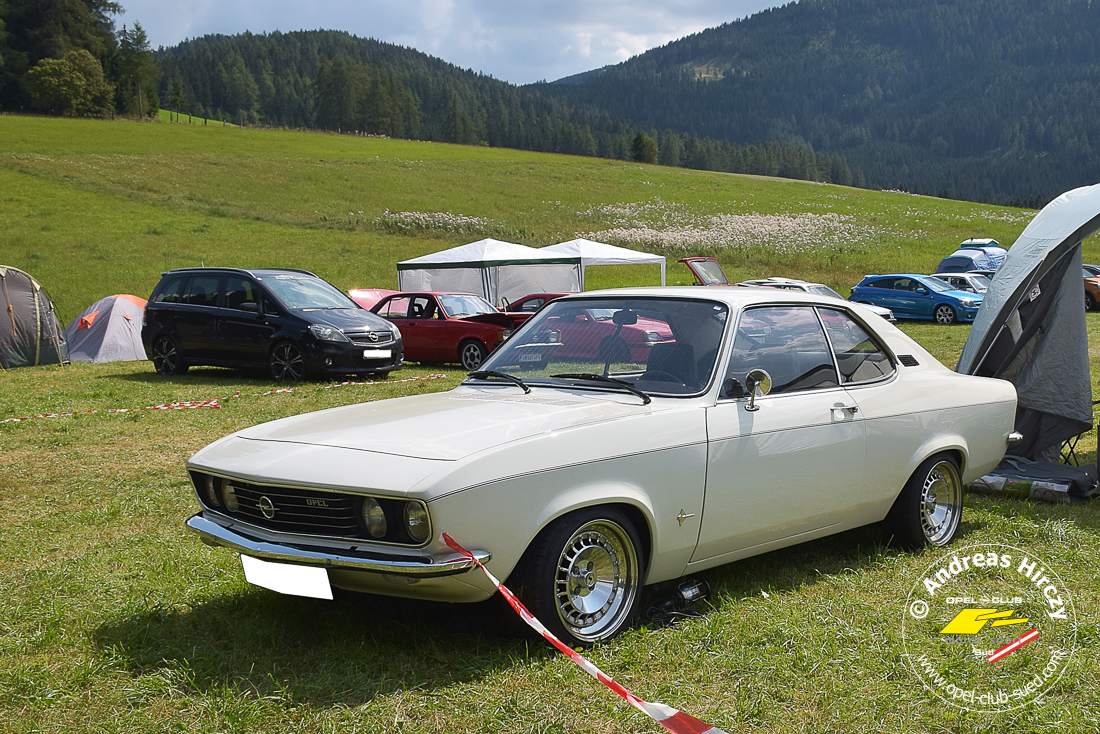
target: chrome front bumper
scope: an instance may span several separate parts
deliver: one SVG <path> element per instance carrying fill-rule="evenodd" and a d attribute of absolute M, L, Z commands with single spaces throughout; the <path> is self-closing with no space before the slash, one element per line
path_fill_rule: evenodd
<path fill-rule="evenodd" d="M 401 557 L 395 555 L 352 551 L 320 551 L 276 543 L 249 536 L 240 530 L 227 528 L 204 517 L 199 513 L 188 519 L 185 525 L 209 545 L 229 548 L 243 554 L 265 560 L 288 563 L 420 578 L 428 578 L 461 574 L 476 566 L 474 561 L 458 553 L 436 556 Z M 471 550 L 472 554 L 484 564 L 491 559 L 491 553 L 481 550 Z"/>

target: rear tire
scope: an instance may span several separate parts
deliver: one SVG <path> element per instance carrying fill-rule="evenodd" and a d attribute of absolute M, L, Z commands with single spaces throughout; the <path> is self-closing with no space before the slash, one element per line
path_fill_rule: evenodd
<path fill-rule="evenodd" d="M 606 507 L 594 507 L 574 511 L 558 519 L 538 536 L 531 547 L 519 572 L 520 583 L 519 594 L 525 605 L 551 632 L 568 645 L 587 647 L 598 641 L 610 640 L 628 626 L 638 606 L 643 578 L 641 543 L 631 521 L 618 509 Z"/>
<path fill-rule="evenodd" d="M 926 459 L 914 472 L 899 495 L 883 523 L 884 530 L 890 535 L 893 544 L 903 548 L 918 549 L 928 546 L 940 547 L 949 543 L 956 535 L 962 514 L 964 490 L 957 461 L 951 454 L 941 453 Z"/>
<path fill-rule="evenodd" d="M 1086 292 L 1084 297 L 1085 299 L 1085 311 L 1091 311 L 1095 310 L 1097 304 L 1095 299 L 1090 293 Z"/>
<path fill-rule="evenodd" d="M 935 307 L 934 316 L 936 322 L 943 325 L 949 325 L 954 324 L 957 318 L 954 308 L 947 304 L 942 304 Z"/>
<path fill-rule="evenodd" d="M 171 338 L 162 335 L 157 338 L 153 345 L 151 359 L 157 373 L 164 376 L 178 375 L 186 372 L 188 368 L 174 342 Z"/>

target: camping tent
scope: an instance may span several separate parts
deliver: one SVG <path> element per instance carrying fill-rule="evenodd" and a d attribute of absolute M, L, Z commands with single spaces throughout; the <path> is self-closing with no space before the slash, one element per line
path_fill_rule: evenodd
<path fill-rule="evenodd" d="M 1083 302 L 1081 241 L 1100 227 L 1100 184 L 1065 192 L 1039 212 L 1019 236 L 992 281 L 956 367 L 957 372 L 1008 379 L 1015 385 L 1019 396 L 1015 428 L 1025 439 L 1009 449 L 1009 453 L 1031 459 L 1056 460 L 1061 442 L 1090 429 L 1093 415 L 1086 326 Z"/>
<path fill-rule="evenodd" d="M 495 305 L 501 305 L 503 298 L 510 302 L 532 293 L 545 292 L 569 292 L 581 290 L 581 257 L 556 254 L 518 244 L 489 239 L 476 242 L 398 263 L 398 282 L 400 291 L 453 291 L 479 294 Z"/>
<path fill-rule="evenodd" d="M 65 333 L 72 360 L 98 363 L 121 361 L 143 360 L 147 359 L 141 338 L 142 315 L 147 300 L 131 295 L 119 294 L 102 298 L 87 308 L 65 328 Z"/>
<path fill-rule="evenodd" d="M 580 257 L 581 261 L 581 274 L 580 279 L 581 291 L 584 287 L 585 270 L 589 266 L 595 265 L 650 264 L 660 264 L 661 286 L 665 285 L 666 260 L 664 256 L 641 252 L 585 239 L 574 239 L 569 241 L 543 248 L 539 251 L 546 253 L 550 252 L 566 256 Z"/>
<path fill-rule="evenodd" d="M 0 283 L 6 315 L 0 315 L 0 366 L 4 369 L 34 365 L 68 363 L 69 359 L 67 345 L 52 302 L 40 284 L 24 271 L 6 266 L 0 266 Z"/>

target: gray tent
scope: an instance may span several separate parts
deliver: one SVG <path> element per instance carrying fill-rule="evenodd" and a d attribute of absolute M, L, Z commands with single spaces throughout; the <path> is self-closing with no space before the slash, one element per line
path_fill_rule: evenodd
<path fill-rule="evenodd" d="M 1100 227 L 1100 184 L 1065 192 L 1039 212 L 1011 247 L 988 290 L 956 368 L 957 372 L 1007 379 L 1016 386 L 1019 398 L 1015 427 L 1025 438 L 1008 452 L 1032 460 L 1056 461 L 1061 442 L 1092 428 L 1093 414 L 1082 275 L 1081 241 Z"/>
<path fill-rule="evenodd" d="M 0 266 L 0 295 L 3 299 L 0 303 L 7 313 L 0 315 L 0 367 L 7 369 L 23 366 L 68 363 L 69 357 L 67 345 L 52 302 L 40 284 L 26 272 L 12 267 Z"/>
<path fill-rule="evenodd" d="M 146 360 L 146 355 L 141 338 L 142 318 L 146 300 L 136 296 L 125 294 L 118 294 L 101 298 L 86 309 L 64 329 L 72 360 L 99 363 L 121 361 Z"/>

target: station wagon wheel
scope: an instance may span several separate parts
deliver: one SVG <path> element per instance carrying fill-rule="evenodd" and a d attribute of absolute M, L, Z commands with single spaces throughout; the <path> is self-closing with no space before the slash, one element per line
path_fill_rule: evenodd
<path fill-rule="evenodd" d="M 964 490 L 956 460 L 950 454 L 939 454 L 924 461 L 909 479 L 884 521 L 887 532 L 891 533 L 893 542 L 903 547 L 914 548 L 945 545 L 953 539 L 958 529 L 962 513 Z"/>
<path fill-rule="evenodd" d="M 947 304 L 941 304 L 936 307 L 934 314 L 936 323 L 947 325 L 953 324 L 956 320 L 956 316 L 954 308 Z"/>
<path fill-rule="evenodd" d="M 303 380 L 305 373 L 304 359 L 300 349 L 294 344 L 290 342 L 281 342 L 272 349 L 270 360 L 270 370 L 272 378 L 277 382 L 294 381 Z"/>
<path fill-rule="evenodd" d="M 464 369 L 471 371 L 478 369 L 487 355 L 487 351 L 483 344 L 476 340 L 471 339 L 465 341 L 460 345 L 459 354 L 460 361 Z"/>
<path fill-rule="evenodd" d="M 521 580 L 521 596 L 531 612 L 549 629 L 567 644 L 585 646 L 614 637 L 628 625 L 637 607 L 642 579 L 640 542 L 631 522 L 622 512 L 612 508 L 588 508 L 563 516 L 540 535 L 532 549 Z"/>
<path fill-rule="evenodd" d="M 165 376 L 181 374 L 187 371 L 188 367 L 184 361 L 172 339 L 166 336 L 159 336 L 154 343 L 151 356 L 154 367 L 157 373 Z"/>

